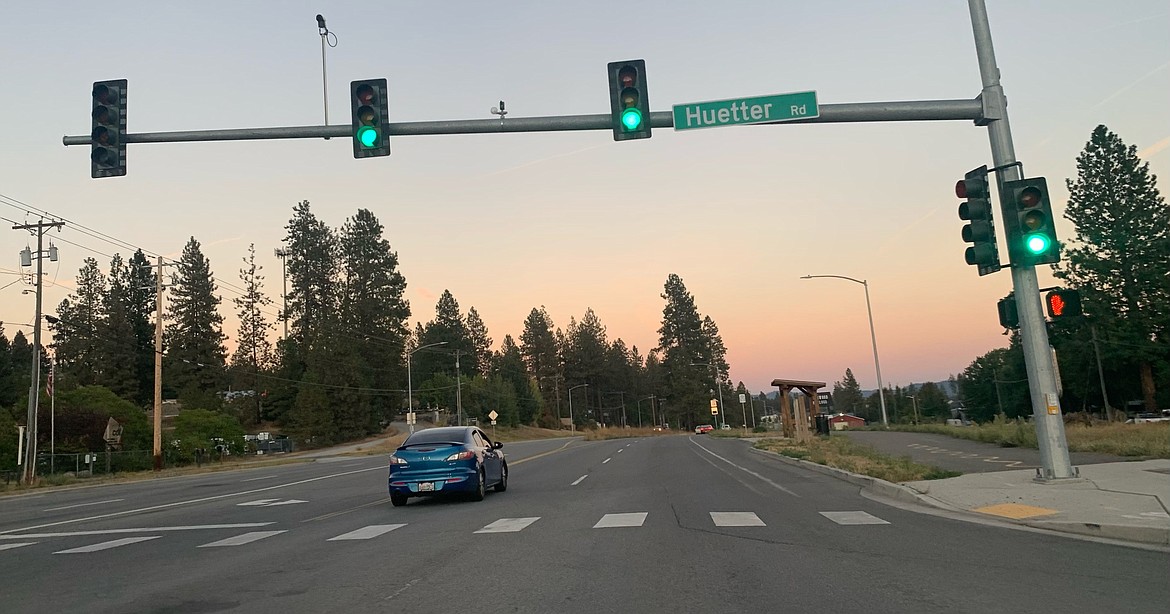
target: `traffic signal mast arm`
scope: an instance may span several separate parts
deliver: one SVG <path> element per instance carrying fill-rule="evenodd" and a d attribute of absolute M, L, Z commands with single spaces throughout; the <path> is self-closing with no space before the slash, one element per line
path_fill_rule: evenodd
<path fill-rule="evenodd" d="M 920 121 L 946 121 L 965 120 L 979 122 L 983 119 L 983 105 L 979 98 L 954 100 L 820 104 L 820 116 L 782 124 Z M 570 131 L 612 131 L 612 113 L 529 117 L 512 117 L 503 123 L 497 119 L 449 120 L 387 123 L 389 136 L 403 136 Z M 124 143 L 155 143 L 353 137 L 352 125 L 336 124 L 331 125 L 201 130 L 125 134 Z M 673 115 L 672 111 L 656 111 L 649 114 L 649 125 L 653 128 L 673 128 Z M 63 136 L 63 145 L 90 145 L 90 135 Z"/>

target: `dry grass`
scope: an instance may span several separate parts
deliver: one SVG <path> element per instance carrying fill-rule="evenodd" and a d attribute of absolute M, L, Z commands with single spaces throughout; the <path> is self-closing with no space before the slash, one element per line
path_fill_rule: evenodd
<path fill-rule="evenodd" d="M 905 456 L 897 458 L 882 454 L 868 446 L 854 442 L 848 438 L 839 436 L 830 438 L 817 437 L 805 444 L 797 444 L 791 440 L 768 438 L 755 443 L 755 447 L 775 452 L 793 458 L 801 459 L 836 468 L 893 482 L 900 482 L 949 478 L 962 474 L 918 463 Z"/>
<path fill-rule="evenodd" d="M 1100 422 L 1092 424 L 1066 423 L 1065 431 L 1070 451 L 1102 453 L 1130 457 L 1170 458 L 1170 422 L 1137 424 L 1109 423 Z M 1035 431 L 1031 423 L 1020 420 L 1009 420 L 997 418 L 994 422 L 980 425 L 963 427 L 934 424 L 912 425 L 890 425 L 893 430 L 935 433 L 1008 447 L 1038 448 Z"/>

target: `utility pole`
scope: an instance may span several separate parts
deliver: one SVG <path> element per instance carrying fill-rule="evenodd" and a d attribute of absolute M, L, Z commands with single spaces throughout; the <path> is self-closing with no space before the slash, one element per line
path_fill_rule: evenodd
<path fill-rule="evenodd" d="M 282 260 L 282 279 L 283 285 L 281 318 L 284 324 L 284 339 L 288 339 L 288 325 L 287 302 L 287 279 L 286 258 L 290 253 L 287 248 L 274 248 L 274 255 Z"/>
<path fill-rule="evenodd" d="M 36 289 L 33 352 L 27 419 L 27 443 L 24 450 L 24 465 L 21 478 L 23 484 L 31 484 L 35 481 L 36 473 L 37 415 L 38 409 L 40 384 L 42 297 L 43 284 L 42 276 L 43 268 L 42 261 L 46 255 L 53 261 L 57 260 L 55 247 L 51 247 L 47 255 L 43 249 L 43 236 L 46 229 L 63 227 L 63 222 L 46 222 L 42 220 L 35 224 L 13 225 L 13 230 L 27 230 L 36 235 L 37 239 L 35 285 Z M 27 259 L 29 266 L 34 255 L 26 248 L 21 255 L 23 265 Z"/>
<path fill-rule="evenodd" d="M 1037 472 L 1040 481 L 1076 478 L 1077 474 L 1070 461 L 1049 343 L 1041 306 L 1041 300 L 1035 265 L 1010 267 L 1019 319 L 1020 337 L 1027 371 L 1033 416 L 1042 466 Z M 1001 189 L 1005 181 L 1022 179 L 1022 172 L 1016 158 L 1007 112 L 1007 103 L 1000 80 L 1000 72 L 996 63 L 989 22 L 984 0 L 968 0 L 979 67 L 983 87 L 980 98 L 983 108 L 982 118 L 976 124 L 987 125 L 994 167 L 1003 169 L 995 174 Z M 1001 214 L 1005 220 L 1012 213 L 1001 198 Z"/>
<path fill-rule="evenodd" d="M 159 472 L 162 468 L 162 374 L 163 302 L 163 270 L 164 264 L 162 256 L 157 256 L 156 285 L 156 320 L 154 346 L 154 374 L 153 407 L 153 444 L 152 448 L 153 462 L 153 469 Z"/>
<path fill-rule="evenodd" d="M 460 349 L 455 349 L 455 361 L 457 389 L 457 421 L 459 426 L 463 426 L 462 419 L 461 388 L 461 376 L 459 359 L 460 353 Z"/>
<path fill-rule="evenodd" d="M 1112 420 L 1113 414 L 1107 394 L 1100 352 L 1097 337 L 1095 323 L 1090 321 L 1090 329 L 1092 342 L 1096 359 L 1099 382 L 1103 399 L 1105 415 L 1105 420 Z"/>

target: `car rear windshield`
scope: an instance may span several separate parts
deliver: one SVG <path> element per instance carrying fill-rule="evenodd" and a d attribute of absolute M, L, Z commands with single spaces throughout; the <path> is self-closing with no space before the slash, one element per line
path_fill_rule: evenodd
<path fill-rule="evenodd" d="M 419 431 L 409 437 L 403 446 L 409 446 L 417 444 L 452 443 L 457 444 L 465 442 L 466 438 L 466 429 L 458 428 L 436 428 Z"/>

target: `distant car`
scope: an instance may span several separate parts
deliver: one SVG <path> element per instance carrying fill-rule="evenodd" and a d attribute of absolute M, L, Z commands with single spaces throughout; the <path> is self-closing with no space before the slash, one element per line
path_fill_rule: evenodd
<path fill-rule="evenodd" d="M 732 427 L 728 424 L 727 425 L 726 423 L 722 425 L 721 429 L 724 430 L 731 430 Z"/>
<path fill-rule="evenodd" d="M 704 425 L 699 425 L 695 427 L 695 434 L 704 434 L 714 430 L 713 425 L 703 424 Z"/>
<path fill-rule="evenodd" d="M 483 501 L 487 487 L 499 492 L 506 491 L 508 482 L 508 469 L 501 442 L 492 442 L 483 431 L 476 427 L 443 427 L 422 430 L 414 433 L 403 442 L 390 457 L 388 486 L 392 506 L 404 506 L 411 497 L 466 493 L 475 501 Z"/>

